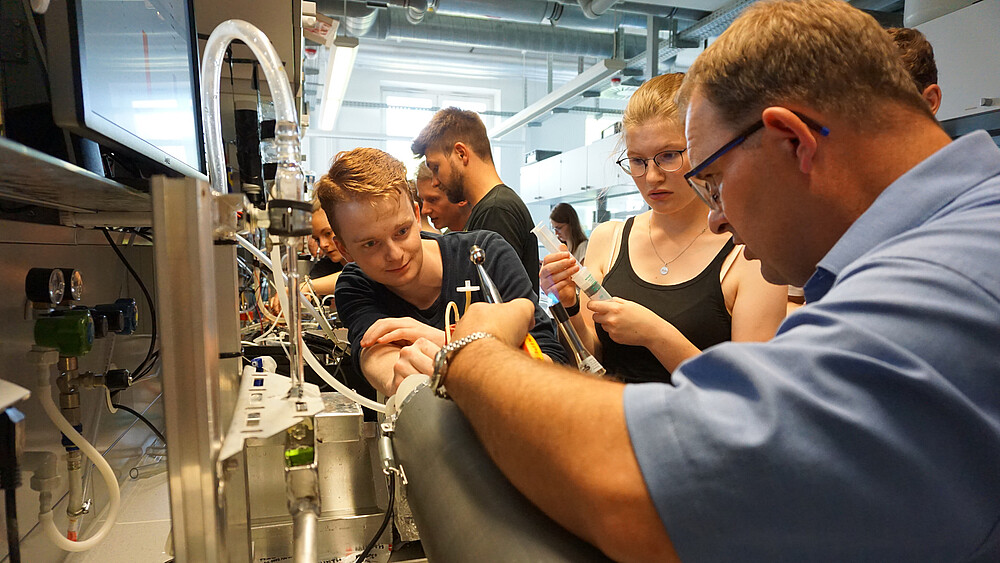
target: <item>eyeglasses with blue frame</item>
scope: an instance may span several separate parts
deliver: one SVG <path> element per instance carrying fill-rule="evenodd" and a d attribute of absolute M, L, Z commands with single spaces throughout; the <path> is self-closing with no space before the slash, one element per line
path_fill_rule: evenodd
<path fill-rule="evenodd" d="M 764 127 L 764 120 L 758 120 L 707 158 L 700 164 L 684 175 L 690 186 L 704 203 L 713 211 L 722 212 L 720 196 L 722 183 L 714 185 L 710 182 L 697 178 L 699 174 L 729 151 L 743 143 L 749 136 Z M 827 127 L 821 125 L 810 118 L 797 112 L 792 112 L 798 117 L 809 127 L 815 130 L 824 137 L 829 135 L 830 131 Z"/>

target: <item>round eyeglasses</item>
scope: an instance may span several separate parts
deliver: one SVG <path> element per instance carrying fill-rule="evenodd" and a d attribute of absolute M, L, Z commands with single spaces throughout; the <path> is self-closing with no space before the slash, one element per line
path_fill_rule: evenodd
<path fill-rule="evenodd" d="M 642 177 L 647 171 L 647 165 L 650 160 L 654 163 L 664 172 L 674 172 L 680 169 L 683 164 L 683 154 L 686 149 L 679 150 L 668 150 L 658 153 L 651 158 L 647 159 L 632 157 L 623 157 L 615 162 L 629 175 L 635 177 Z"/>

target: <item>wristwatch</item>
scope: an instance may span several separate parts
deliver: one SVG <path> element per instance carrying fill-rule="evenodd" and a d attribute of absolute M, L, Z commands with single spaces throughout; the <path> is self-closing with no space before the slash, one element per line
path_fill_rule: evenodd
<path fill-rule="evenodd" d="M 436 395 L 442 398 L 449 399 L 444 383 L 447 373 L 449 360 L 462 348 L 472 342 L 484 338 L 493 338 L 494 336 L 486 332 L 479 331 L 470 334 L 460 339 L 451 342 L 440 349 L 434 357 L 433 373 L 430 384 L 431 388 Z"/>

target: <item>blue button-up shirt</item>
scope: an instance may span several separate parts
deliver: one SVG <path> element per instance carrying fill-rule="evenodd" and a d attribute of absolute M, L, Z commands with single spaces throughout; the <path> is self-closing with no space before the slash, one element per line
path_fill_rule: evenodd
<path fill-rule="evenodd" d="M 697 561 L 1000 561 L 1000 152 L 986 133 L 976 132 L 950 144 L 890 184 L 822 260 L 804 289 L 808 305 L 788 317 L 770 343 L 723 343 L 684 363 L 674 373 L 675 387 L 657 384 L 629 385 L 624 393 L 628 429 L 647 487 L 682 560 Z"/>

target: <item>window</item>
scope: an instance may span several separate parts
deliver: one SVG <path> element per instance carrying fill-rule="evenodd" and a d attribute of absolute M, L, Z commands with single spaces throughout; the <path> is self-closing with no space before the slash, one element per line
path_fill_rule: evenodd
<path fill-rule="evenodd" d="M 413 140 L 426 125 L 437 109 L 454 106 L 479 113 L 487 129 L 493 126 L 498 117 L 481 114 L 493 109 L 499 95 L 494 93 L 436 92 L 429 90 L 409 90 L 383 88 L 383 101 L 388 106 L 385 111 L 386 152 L 401 160 L 406 165 L 409 177 L 414 177 L 420 161 L 414 157 L 410 149 Z M 493 153 L 495 163 L 499 169 L 499 154 Z"/>

